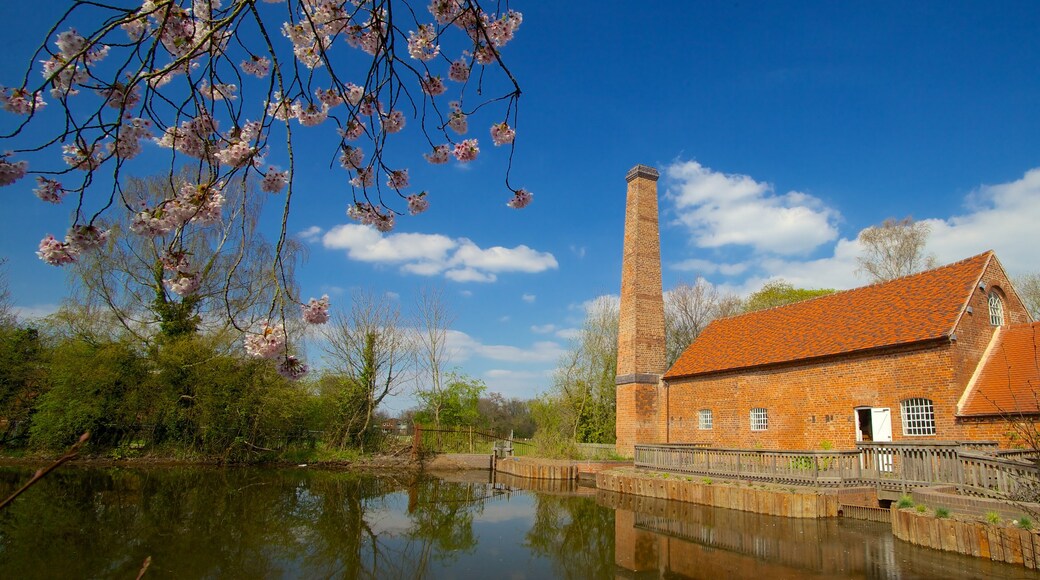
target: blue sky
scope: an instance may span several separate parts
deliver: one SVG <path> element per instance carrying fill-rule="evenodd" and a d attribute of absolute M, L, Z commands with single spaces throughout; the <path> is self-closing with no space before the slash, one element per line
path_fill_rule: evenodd
<path fill-rule="evenodd" d="M 416 218 L 400 218 L 392 235 L 362 230 L 345 216 L 347 192 L 342 170 L 327 168 L 334 142 L 302 164 L 289 228 L 309 245 L 309 260 L 298 269 L 303 296 L 329 295 L 342 306 L 353 288 L 393 293 L 407 309 L 420 286 L 441 286 L 457 314 L 455 365 L 508 396 L 530 397 L 544 389 L 589 300 L 619 292 L 626 170 L 639 163 L 659 168 L 664 288 L 700 277 L 743 294 L 778 276 L 803 287 L 853 287 L 866 282 L 854 274 L 857 232 L 892 216 L 930 220 L 933 232 L 929 250 L 946 263 L 993 248 L 1012 275 L 1040 270 L 1033 246 L 1040 209 L 1040 10 L 1030 2 L 896 2 L 644 3 L 589 1 L 512 3 L 525 21 L 503 56 L 523 88 L 512 183 L 535 192 L 534 203 L 520 212 L 505 207 L 504 152 L 490 149 L 471 165 L 413 169 L 413 178 L 431 191 L 431 210 Z M 45 206 L 34 197 L 28 180 L 6 188 L 0 256 L 6 256 L 13 301 L 26 314 L 50 312 L 65 296 L 65 273 L 39 261 L 33 254 L 42 235 L 65 231 L 69 208 Z M 9 24 L 0 84 L 17 85 L 25 62 L 64 2 L 3 3 L 0 15 Z M 406 393 L 390 405 L 399 409 L 412 404 Z"/>

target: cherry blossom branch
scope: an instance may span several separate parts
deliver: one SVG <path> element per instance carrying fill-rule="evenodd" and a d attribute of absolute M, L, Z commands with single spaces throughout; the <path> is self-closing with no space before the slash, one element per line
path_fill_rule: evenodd
<path fill-rule="evenodd" d="M 67 462 L 77 458 L 80 447 L 88 441 L 90 436 L 89 432 L 84 432 L 79 439 L 66 453 L 53 463 L 45 468 L 38 469 L 33 476 L 20 488 L 0 503 L 0 511 L 9 505 L 20 495 L 34 485 L 51 472 Z"/>

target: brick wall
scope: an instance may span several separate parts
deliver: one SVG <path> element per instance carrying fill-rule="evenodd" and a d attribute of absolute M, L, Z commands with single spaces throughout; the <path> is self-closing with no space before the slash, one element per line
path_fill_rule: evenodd
<path fill-rule="evenodd" d="M 969 302 L 974 313 L 965 313 L 955 327 L 953 341 L 941 340 L 923 345 L 831 358 L 812 363 L 791 364 L 668 381 L 664 404 L 667 417 L 666 440 L 670 442 L 701 442 L 722 446 L 775 449 L 820 449 L 826 441 L 838 449 L 854 449 L 856 438 L 855 407 L 889 408 L 893 440 L 912 439 L 954 440 L 983 439 L 1009 443 L 1007 422 L 999 420 L 960 420 L 956 417 L 957 405 L 995 330 L 989 322 L 988 294 L 994 287 L 1006 289 L 1011 287 L 1000 265 L 993 259 L 982 276 L 986 290 L 973 289 Z M 899 402 L 916 396 L 933 400 L 937 433 L 934 437 L 904 436 Z M 1005 291 L 1004 309 L 1007 323 L 1027 322 L 1029 317 L 1014 291 Z M 768 429 L 759 432 L 750 430 L 750 410 L 758 407 L 768 410 Z M 713 429 L 699 430 L 698 411 L 712 409 Z"/>
<path fill-rule="evenodd" d="M 664 313 L 661 271 L 657 192 L 658 171 L 640 164 L 626 174 L 627 193 L 623 256 L 618 348 L 616 408 L 617 417 L 616 430 L 617 452 L 625 456 L 631 456 L 635 442 L 663 442 L 661 427 L 664 421 L 658 396 L 660 391 L 659 377 L 666 369 Z"/>

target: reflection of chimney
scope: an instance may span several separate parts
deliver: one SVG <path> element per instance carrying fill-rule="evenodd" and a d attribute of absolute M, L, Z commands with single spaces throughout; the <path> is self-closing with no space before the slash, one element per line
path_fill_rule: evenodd
<path fill-rule="evenodd" d="M 659 379 L 666 369 L 665 329 L 661 271 L 657 192 L 656 184 L 659 174 L 655 169 L 638 164 L 626 174 L 627 194 L 622 272 L 617 373 L 617 447 L 620 454 L 631 455 L 633 444 L 661 441 L 657 432 Z"/>

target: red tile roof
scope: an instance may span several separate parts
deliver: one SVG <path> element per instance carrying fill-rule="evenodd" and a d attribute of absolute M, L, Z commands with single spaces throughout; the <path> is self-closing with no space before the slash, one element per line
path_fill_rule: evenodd
<path fill-rule="evenodd" d="M 665 375 L 667 379 L 790 362 L 908 344 L 948 337 L 953 331 L 975 287 L 993 256 L 991 251 L 943 267 L 897 279 L 788 305 L 713 321 L 685 351 Z"/>
<path fill-rule="evenodd" d="M 997 334 L 968 390 L 969 392 L 959 416 L 981 416 L 1027 414 L 1040 414 L 1040 361 L 1037 356 L 1040 351 L 1040 322 L 1007 326 Z"/>

